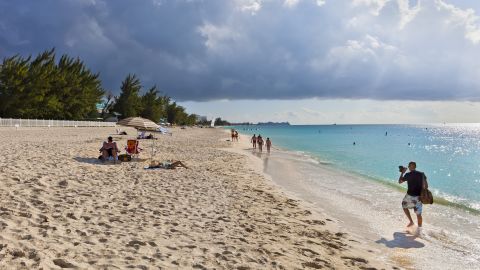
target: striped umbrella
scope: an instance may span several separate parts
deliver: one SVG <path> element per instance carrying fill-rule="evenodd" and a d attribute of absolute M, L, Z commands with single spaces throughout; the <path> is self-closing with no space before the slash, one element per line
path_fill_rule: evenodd
<path fill-rule="evenodd" d="M 139 117 L 131 117 L 120 120 L 117 124 L 125 126 L 133 127 L 140 130 L 149 130 L 154 131 L 158 129 L 159 125 L 148 119 L 143 118 Z"/>

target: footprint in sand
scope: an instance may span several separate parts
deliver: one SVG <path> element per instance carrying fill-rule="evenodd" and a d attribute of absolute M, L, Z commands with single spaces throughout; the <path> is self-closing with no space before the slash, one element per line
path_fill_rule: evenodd
<path fill-rule="evenodd" d="M 62 268 L 76 268 L 76 266 L 71 263 L 66 261 L 62 259 L 55 259 L 54 258 L 53 263 L 56 265 Z"/>
<path fill-rule="evenodd" d="M 71 219 L 77 220 L 77 217 L 73 214 L 75 213 L 67 213 L 66 216 L 67 217 Z"/>
<path fill-rule="evenodd" d="M 58 181 L 58 186 L 65 188 L 68 186 L 68 181 L 67 180 L 63 180 L 59 182 Z"/>
<path fill-rule="evenodd" d="M 12 257 L 17 258 L 25 257 L 25 252 L 21 250 L 18 249 L 14 249 L 10 251 L 10 255 L 12 255 Z"/>
<path fill-rule="evenodd" d="M 139 247 L 140 246 L 145 246 L 146 244 L 145 242 L 137 240 L 132 240 L 125 246 L 130 247 L 135 247 L 137 250 Z"/>
<path fill-rule="evenodd" d="M 100 238 L 98 241 L 101 243 L 106 243 L 108 240 L 105 238 Z"/>
<path fill-rule="evenodd" d="M 368 264 L 368 261 L 365 259 L 357 257 L 353 257 L 344 256 L 340 257 L 346 261 L 344 262 L 348 265 L 349 264 L 353 266 L 359 266 Z"/>

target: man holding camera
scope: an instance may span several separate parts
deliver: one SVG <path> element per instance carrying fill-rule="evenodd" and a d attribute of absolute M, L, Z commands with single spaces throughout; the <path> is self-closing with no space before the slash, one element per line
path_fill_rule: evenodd
<path fill-rule="evenodd" d="M 416 215 L 417 215 L 418 227 L 421 228 L 422 226 L 422 211 L 423 205 L 420 199 L 421 192 L 424 186 L 424 178 L 426 181 L 426 177 L 423 172 L 416 171 L 416 163 L 412 161 L 408 165 L 409 172 L 405 173 L 408 169 L 400 165 L 399 168 L 401 174 L 398 181 L 400 185 L 404 182 L 407 182 L 408 186 L 407 194 L 405 196 L 402 201 L 402 207 L 406 215 L 409 220 L 408 228 L 414 225 L 414 223 L 409 210 L 413 208 Z"/>

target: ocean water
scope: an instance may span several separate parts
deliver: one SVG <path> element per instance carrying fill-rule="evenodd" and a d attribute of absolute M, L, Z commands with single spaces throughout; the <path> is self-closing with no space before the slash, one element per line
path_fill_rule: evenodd
<path fill-rule="evenodd" d="M 239 126 L 233 127 L 243 134 L 261 134 L 264 139 L 270 137 L 274 146 L 304 154 L 316 162 L 333 166 L 339 169 L 362 175 L 366 181 L 375 181 L 396 187 L 399 174 L 398 165 L 407 165 L 409 161 L 417 161 L 417 170 L 425 172 L 428 178 L 430 188 L 438 200 L 445 199 L 447 204 L 461 207 L 469 211 L 476 212 L 480 211 L 480 124 L 429 124 L 427 125 L 325 125 L 263 126 Z"/>

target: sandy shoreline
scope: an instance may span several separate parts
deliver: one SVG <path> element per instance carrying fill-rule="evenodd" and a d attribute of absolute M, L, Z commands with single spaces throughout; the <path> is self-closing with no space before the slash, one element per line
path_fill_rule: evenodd
<path fill-rule="evenodd" d="M 362 244 L 362 248 L 372 250 L 375 258 L 384 263 L 407 269 L 477 269 L 480 261 L 480 240 L 478 232 L 480 221 L 479 216 L 457 208 L 437 204 L 425 206 L 424 223 L 422 234 L 418 237 L 413 234 L 414 229 L 407 232 L 405 226 L 406 219 L 401 211 L 400 202 L 404 192 L 368 179 L 362 176 L 340 170 L 328 163 L 322 163 L 308 155 L 277 148 L 270 156 L 265 153 L 260 155 L 257 151 L 253 151 L 247 143 L 249 138 L 243 135 L 241 141 L 245 152 L 257 157 L 259 161 L 263 163 L 263 168 L 272 178 L 275 183 L 289 196 L 308 202 L 314 209 L 335 219 L 340 229 L 355 237 Z"/>
<path fill-rule="evenodd" d="M 374 266 L 382 268 L 368 251 L 361 248 L 361 243 L 337 230 L 336 224 L 327 217 L 310 210 L 300 202 L 289 198 L 281 192 L 253 166 L 248 156 L 220 149 L 231 148 L 223 131 L 212 129 L 174 130 L 173 136 L 162 136 L 157 142 L 156 160 L 175 159 L 184 161 L 191 169 L 144 171 L 142 162 L 134 162 L 117 165 L 97 163 L 98 148 L 106 136 L 113 132 L 113 128 L 4 129 L 0 130 L 4 142 L 0 148 L 4 154 L 0 160 L 1 197 L 0 220 L 0 269 L 38 268 L 119 269 L 131 268 L 146 269 L 342 269 L 350 268 L 359 269 Z M 148 152 L 150 143 L 142 140 L 144 151 Z M 127 136 L 117 140 L 122 148 L 125 144 Z M 149 153 L 142 153 L 145 159 Z"/>

